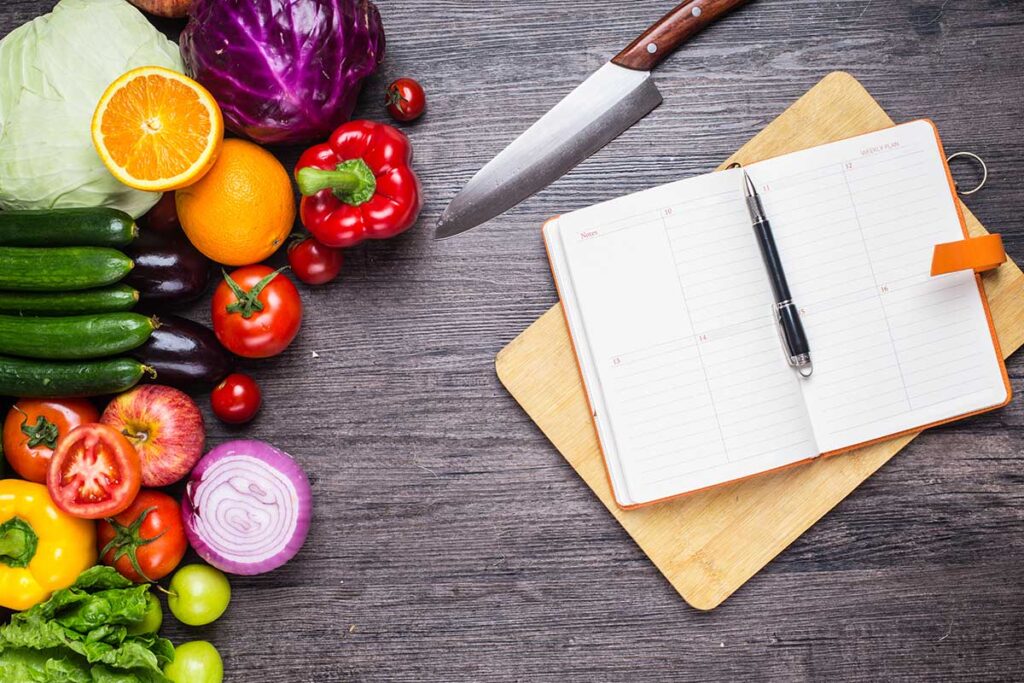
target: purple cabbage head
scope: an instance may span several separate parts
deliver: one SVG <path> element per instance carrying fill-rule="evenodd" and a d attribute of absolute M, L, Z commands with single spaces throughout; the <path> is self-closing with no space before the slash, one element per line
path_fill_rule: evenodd
<path fill-rule="evenodd" d="M 378 10 L 370 0 L 193 0 L 189 22 L 180 37 L 181 52 L 188 73 L 211 92 L 223 111 L 226 128 L 260 143 L 295 143 L 321 140 L 350 118 L 364 79 L 374 72 L 385 54 L 385 36 Z"/>

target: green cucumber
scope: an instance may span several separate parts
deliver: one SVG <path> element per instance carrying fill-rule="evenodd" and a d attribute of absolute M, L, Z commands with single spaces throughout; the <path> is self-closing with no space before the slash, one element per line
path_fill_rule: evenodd
<path fill-rule="evenodd" d="M 0 313 L 27 315 L 59 316 L 92 313 L 102 313 L 127 311 L 133 308 L 139 301 L 139 291 L 122 283 L 101 288 L 71 292 L 16 292 L 0 291 Z"/>
<path fill-rule="evenodd" d="M 0 315 L 0 354 L 24 357 L 57 360 L 76 360 L 114 356 L 141 346 L 149 337 L 157 324 L 155 319 L 134 313 L 109 313 L 92 315 L 59 317 L 28 317 Z"/>
<path fill-rule="evenodd" d="M 147 373 L 155 377 L 153 370 L 132 359 L 120 358 L 83 362 L 61 362 L 32 360 L 0 356 L 0 395 L 31 398 L 85 397 L 120 393 L 134 386 Z"/>
<path fill-rule="evenodd" d="M 107 207 L 52 209 L 46 210 L 17 210 L 0 212 L 0 245 L 29 247 L 36 246 L 95 246 L 116 247 L 129 244 L 138 234 L 138 229 L 133 218 L 123 211 Z"/>
<path fill-rule="evenodd" d="M 70 291 L 95 288 L 115 283 L 129 273 L 135 264 L 129 257 L 114 249 L 102 247 L 60 247 L 50 248 L 0 247 L 0 290 L 33 291 Z"/>

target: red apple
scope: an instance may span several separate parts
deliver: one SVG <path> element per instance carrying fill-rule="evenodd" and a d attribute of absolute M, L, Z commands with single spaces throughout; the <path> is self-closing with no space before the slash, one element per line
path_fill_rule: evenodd
<path fill-rule="evenodd" d="M 204 420 L 196 403 L 185 393 L 172 387 L 160 385 L 142 385 L 118 396 L 107 406 L 100 421 L 122 432 L 135 446 L 141 461 L 143 487 L 151 488 L 166 486 L 178 481 L 190 472 L 202 455 L 205 438 Z"/>

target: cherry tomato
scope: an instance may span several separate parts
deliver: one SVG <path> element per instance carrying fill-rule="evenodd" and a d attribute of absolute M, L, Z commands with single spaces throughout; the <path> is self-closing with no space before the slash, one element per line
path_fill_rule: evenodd
<path fill-rule="evenodd" d="M 212 314 L 214 331 L 221 344 L 236 355 L 249 358 L 263 358 L 276 355 L 284 351 L 297 335 L 302 319 L 302 305 L 298 290 L 286 276 L 262 264 L 239 268 L 229 275 L 225 273 L 224 279 L 217 288 L 212 298 Z"/>
<path fill-rule="evenodd" d="M 338 277 L 342 266 L 343 258 L 341 249 L 328 247 L 312 237 L 295 241 L 289 246 L 287 254 L 290 267 L 300 281 L 310 285 L 319 285 L 327 283 Z"/>
<path fill-rule="evenodd" d="M 177 213 L 175 197 L 175 192 L 166 192 L 157 203 L 144 217 L 143 222 L 146 227 L 158 232 L 164 233 L 174 231 L 180 228 L 180 224 Z"/>
<path fill-rule="evenodd" d="M 99 519 L 116 515 L 129 507 L 141 488 L 141 466 L 139 457 L 132 445 L 124 435 L 112 427 L 97 422 L 77 426 L 60 440 L 50 462 L 47 479 L 47 489 L 57 507 L 73 516 L 86 519 Z"/>
<path fill-rule="evenodd" d="M 211 403 L 214 414 L 223 422 L 231 424 L 241 424 L 250 421 L 257 413 L 261 405 L 262 399 L 261 392 L 257 384 L 250 376 L 240 373 L 233 373 L 216 386 L 211 393 Z"/>
<path fill-rule="evenodd" d="M 58 440 L 79 424 L 99 421 L 99 412 L 89 401 L 82 399 L 44 400 L 23 399 L 14 404 L 4 420 L 2 445 L 4 453 L 13 469 L 23 478 L 33 482 L 45 484 L 50 460 Z"/>
<path fill-rule="evenodd" d="M 175 498 L 155 490 L 143 489 L 137 496 L 130 506 L 118 515 L 100 522 L 97 529 L 97 535 L 101 560 L 104 564 L 114 567 L 120 574 L 137 583 L 156 581 L 166 576 L 180 564 L 188 547 L 179 505 Z"/>
<path fill-rule="evenodd" d="M 385 101 L 389 115 L 397 121 L 406 122 L 412 121 L 420 117 L 424 112 L 426 105 L 425 93 L 421 85 L 416 81 L 410 78 L 399 78 L 389 85 L 386 92 Z"/>

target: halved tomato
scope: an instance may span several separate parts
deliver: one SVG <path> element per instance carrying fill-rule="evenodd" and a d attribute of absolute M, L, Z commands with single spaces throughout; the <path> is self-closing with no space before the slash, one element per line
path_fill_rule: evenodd
<path fill-rule="evenodd" d="M 8 411 L 3 428 L 3 451 L 12 467 L 24 479 L 42 484 L 46 483 L 49 462 L 58 441 L 72 429 L 84 423 L 99 421 L 99 412 L 87 399 L 51 399 L 47 400 L 21 399 Z"/>
<path fill-rule="evenodd" d="M 115 429 L 105 424 L 91 423 L 75 428 L 60 440 L 50 462 L 47 480 L 47 488 L 57 507 L 73 516 L 86 519 L 99 519 L 116 515 L 125 510 L 134 501 L 141 487 L 141 466 L 139 456 L 127 438 Z"/>

